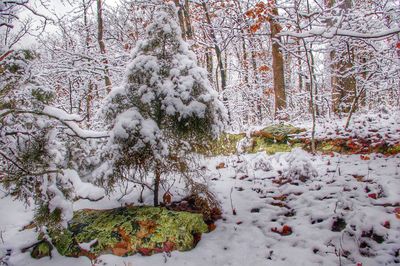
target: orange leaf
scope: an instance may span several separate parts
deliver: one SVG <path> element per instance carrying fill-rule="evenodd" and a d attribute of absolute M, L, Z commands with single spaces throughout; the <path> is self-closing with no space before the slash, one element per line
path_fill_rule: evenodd
<path fill-rule="evenodd" d="M 250 32 L 253 33 L 257 32 L 260 28 L 260 24 L 258 23 L 251 25 L 250 28 Z"/>
<path fill-rule="evenodd" d="M 266 72 L 270 70 L 270 69 L 267 65 L 264 65 L 260 66 L 258 70 L 261 72 Z"/>
<path fill-rule="evenodd" d="M 281 234 L 285 236 L 292 234 L 292 228 L 290 226 L 286 225 L 284 225 L 282 229 L 282 233 Z"/>
<path fill-rule="evenodd" d="M 365 155 L 360 155 L 361 160 L 370 160 L 370 157 Z"/>
<path fill-rule="evenodd" d="M 211 224 L 209 224 L 208 227 L 209 232 L 214 231 L 216 229 L 216 225 L 213 223 Z"/>
<path fill-rule="evenodd" d="M 117 256 L 121 256 L 125 255 L 128 251 L 127 249 L 121 248 L 112 248 L 112 253 Z"/>
<path fill-rule="evenodd" d="M 225 168 L 225 164 L 226 163 L 223 162 L 219 163 L 216 167 L 216 169 L 220 169 Z"/>
<path fill-rule="evenodd" d="M 400 208 L 395 208 L 395 211 L 394 209 L 396 216 L 396 218 L 400 219 Z"/>
<path fill-rule="evenodd" d="M 287 236 L 291 234 L 293 233 L 291 232 L 293 232 L 291 227 L 287 225 L 284 225 L 282 229 L 280 230 L 279 230 L 275 227 L 276 228 L 271 228 L 271 231 L 279 234 L 283 236 Z"/>
<path fill-rule="evenodd" d="M 136 234 L 138 238 L 144 238 L 151 234 L 155 232 L 156 227 L 156 223 L 154 221 L 148 220 L 143 220 L 145 221 L 140 221 L 138 222 L 140 226 L 140 231 Z"/>
<path fill-rule="evenodd" d="M 254 14 L 253 10 L 249 10 L 244 14 L 248 17 L 255 18 L 255 14 Z"/>

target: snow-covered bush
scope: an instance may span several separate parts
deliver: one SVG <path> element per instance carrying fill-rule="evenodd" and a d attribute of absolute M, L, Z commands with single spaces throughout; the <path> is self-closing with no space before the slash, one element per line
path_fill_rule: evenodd
<path fill-rule="evenodd" d="M 127 179 L 140 184 L 154 191 L 154 204 L 158 205 L 158 190 L 161 182 L 168 176 L 178 173 L 190 179 L 186 173 L 189 167 L 188 153 L 191 149 L 190 143 L 203 140 L 212 136 L 216 137 L 223 127 L 224 111 L 223 105 L 218 99 L 207 78 L 207 72 L 197 65 L 195 54 L 190 51 L 187 44 L 182 38 L 174 5 L 164 4 L 158 7 L 153 23 L 148 26 L 146 39 L 138 42 L 132 54 L 132 60 L 127 68 L 126 79 L 123 85 L 113 89 L 105 101 L 103 113 L 107 121 L 107 125 L 111 133 L 110 140 L 106 146 L 106 159 L 94 176 L 100 175 L 109 186 L 122 179 Z"/>
<path fill-rule="evenodd" d="M 305 181 L 311 178 L 317 177 L 318 173 L 311 159 L 312 159 L 310 154 L 299 148 L 294 148 L 292 152 L 285 156 L 285 161 L 287 162 L 287 166 L 283 168 L 282 174 L 284 177 L 289 178 L 295 180 Z"/>
<path fill-rule="evenodd" d="M 0 183 L 11 196 L 23 200 L 28 204 L 32 198 L 37 207 L 36 222 L 44 224 L 66 222 L 72 217 L 72 199 L 81 197 L 98 199 L 103 196 L 102 190 L 87 183 L 83 183 L 78 175 L 71 167 L 70 155 L 67 143 L 79 134 L 81 138 L 87 137 L 89 132 L 81 130 L 74 121 L 82 119 L 75 115 L 68 114 L 57 108 L 50 106 L 53 96 L 52 91 L 40 85 L 39 79 L 31 71 L 31 65 L 35 57 L 30 51 L 17 51 L 1 62 L 0 68 L 3 73 L 0 80 L 0 118 L 1 122 L 0 131 Z"/>

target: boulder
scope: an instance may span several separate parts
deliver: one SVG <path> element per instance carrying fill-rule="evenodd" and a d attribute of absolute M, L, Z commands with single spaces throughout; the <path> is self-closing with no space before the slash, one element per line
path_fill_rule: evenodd
<path fill-rule="evenodd" d="M 50 230 L 50 235 L 53 243 L 60 254 L 67 256 L 87 256 L 90 258 L 94 258 L 102 254 L 107 254 L 111 253 L 120 256 L 126 256 L 136 253 L 140 253 L 144 255 L 149 255 L 160 252 L 169 252 L 173 250 L 185 251 L 194 248 L 197 243 L 200 239 L 202 233 L 208 232 L 208 225 L 204 222 L 202 214 L 196 213 L 182 212 L 172 211 L 162 207 L 139 207 L 129 206 L 107 210 L 98 210 L 86 209 L 75 212 L 73 218 L 68 224 L 68 228 L 64 229 L 56 229 Z"/>

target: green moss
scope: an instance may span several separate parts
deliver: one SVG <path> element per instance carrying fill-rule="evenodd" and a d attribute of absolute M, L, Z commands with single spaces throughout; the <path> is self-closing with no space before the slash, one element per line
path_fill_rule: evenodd
<path fill-rule="evenodd" d="M 47 256 L 51 256 L 51 253 L 52 247 L 50 243 L 46 241 L 42 241 L 44 242 L 41 242 L 34 247 L 31 253 L 31 256 L 34 258 L 39 259 Z"/>
<path fill-rule="evenodd" d="M 77 256 L 79 252 L 79 248 L 76 246 L 76 242 L 74 242 L 73 235 L 70 231 L 65 229 L 61 230 L 53 230 L 49 232 L 52 238 L 52 241 L 58 252 L 62 255 L 66 255 Z"/>
<path fill-rule="evenodd" d="M 316 148 L 317 150 L 323 152 L 323 153 L 334 152 L 340 153 L 344 151 L 346 147 L 345 146 L 345 142 L 340 142 L 331 140 L 319 141 L 317 139 Z M 337 145 L 337 143 L 342 143 L 339 145 Z"/>
<path fill-rule="evenodd" d="M 231 155 L 236 153 L 237 149 L 237 145 L 239 141 L 246 137 L 244 133 L 234 134 L 222 133 L 219 138 L 215 139 L 210 139 L 200 144 L 195 144 L 194 147 L 195 151 L 201 154 L 210 156 L 223 155 Z"/>
<path fill-rule="evenodd" d="M 251 145 L 245 150 L 250 153 L 264 151 L 269 154 L 273 154 L 277 152 L 286 152 L 291 151 L 293 147 L 301 147 L 300 141 L 291 138 L 291 134 L 297 134 L 306 130 L 290 125 L 279 124 L 275 125 L 271 125 L 259 131 L 253 132 L 251 138 Z M 238 142 L 246 137 L 246 133 L 232 134 L 224 133 L 217 139 L 208 141 L 204 144 L 199 145 L 195 145 L 195 151 L 202 154 L 210 156 L 227 155 L 236 154 Z"/>
<path fill-rule="evenodd" d="M 387 149 L 387 153 L 389 154 L 396 155 L 394 154 L 399 154 L 400 152 L 400 143 L 398 144 L 394 144 L 396 145 L 391 146 Z"/>
<path fill-rule="evenodd" d="M 293 148 L 298 147 L 304 146 L 300 143 L 295 143 L 291 144 L 287 142 L 285 143 L 278 143 L 280 142 L 275 143 L 271 143 L 269 140 L 262 137 L 253 137 L 252 139 L 253 143 L 250 148 L 248 146 L 247 152 L 253 153 L 256 152 L 264 151 L 268 154 L 274 154 L 278 152 L 290 152 Z"/>
<path fill-rule="evenodd" d="M 150 253 L 162 251 L 163 246 L 165 242 L 173 243 L 174 249 L 182 251 L 192 249 L 195 243 L 194 235 L 204 233 L 208 231 L 208 227 L 204 222 L 201 214 L 171 211 L 164 208 L 152 207 L 125 207 L 108 210 L 83 210 L 75 212 L 73 219 L 69 223 L 68 230 L 50 232 L 54 244 L 60 254 L 68 256 L 78 256 L 83 254 L 88 255 L 84 251 L 80 250 L 78 243 L 87 243 L 97 239 L 96 243 L 93 244 L 88 253 L 94 256 L 106 253 L 113 253 L 119 255 L 127 255 L 132 254 L 144 248 L 149 250 Z"/>

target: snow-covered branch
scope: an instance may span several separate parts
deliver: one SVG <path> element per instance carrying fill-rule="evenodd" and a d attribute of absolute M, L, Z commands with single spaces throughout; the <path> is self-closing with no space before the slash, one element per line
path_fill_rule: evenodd
<path fill-rule="evenodd" d="M 353 38 L 360 39 L 377 39 L 382 38 L 396 34 L 400 33 L 400 27 L 396 27 L 394 28 L 378 32 L 366 33 L 362 33 L 354 31 L 348 30 L 337 29 L 331 28 L 332 29 L 324 28 L 317 28 L 306 31 L 300 33 L 292 31 L 283 31 L 278 35 L 292 37 L 302 39 L 314 37 L 318 37 L 318 36 L 329 39 L 333 38 L 337 36 Z"/>
<path fill-rule="evenodd" d="M 41 116 L 46 116 L 50 118 L 58 121 L 72 131 L 74 135 L 82 139 L 104 138 L 108 137 L 108 132 L 104 131 L 95 131 L 82 129 L 76 122 L 83 120 L 78 116 L 69 114 L 62 110 L 54 107 L 47 106 L 42 111 L 30 110 L 16 109 L 12 109 L 6 110 L 0 113 L 0 119 L 8 115 L 13 114 L 17 115 L 20 114 L 31 114 Z"/>

